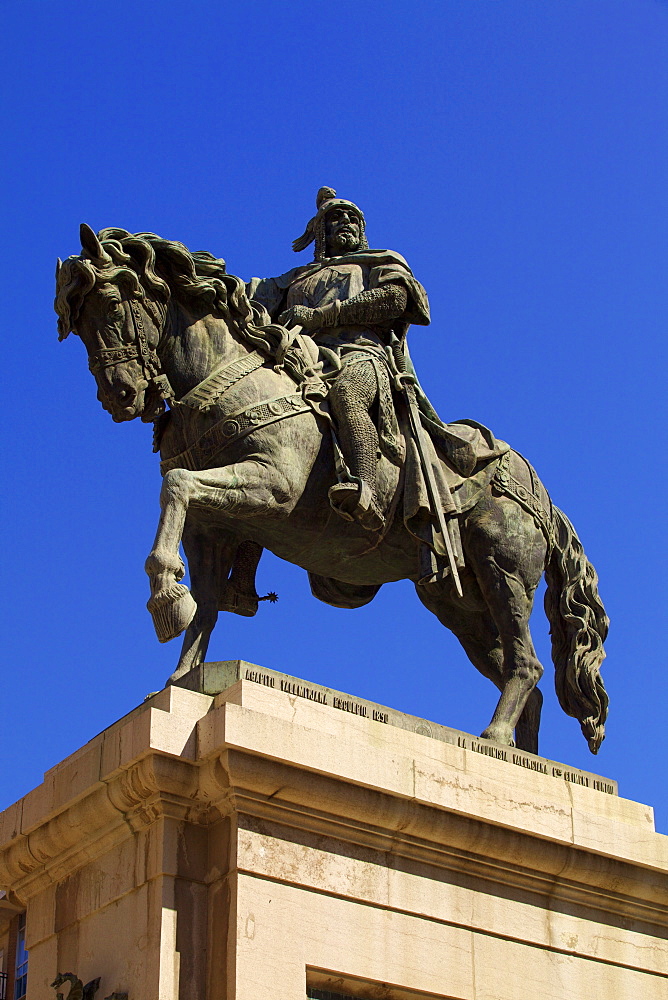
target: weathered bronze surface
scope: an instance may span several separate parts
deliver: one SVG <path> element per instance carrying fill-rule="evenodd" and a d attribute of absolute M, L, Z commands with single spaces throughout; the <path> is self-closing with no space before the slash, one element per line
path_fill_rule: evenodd
<path fill-rule="evenodd" d="M 56 993 L 56 1000 L 93 1000 L 100 987 L 101 978 L 98 977 L 84 985 L 81 979 L 72 973 L 58 973 L 55 980 L 50 984 L 51 988 L 58 990 L 61 986 L 68 984 L 70 989 L 66 997 L 61 991 Z M 124 992 L 114 992 L 104 999 L 107 1000 L 128 1000 L 128 994 Z"/>
<path fill-rule="evenodd" d="M 355 608 L 370 602 L 384 582 L 410 578 L 422 603 L 456 634 L 473 664 L 501 690 L 500 699 L 483 737 L 536 753 L 542 696 L 535 686 L 543 673 L 527 627 L 535 590 L 545 571 L 558 698 L 565 711 L 578 719 L 593 754 L 603 739 L 608 700 L 599 671 L 609 622 L 597 592 L 597 578 L 568 519 L 552 502 L 530 464 L 476 421 L 443 424 L 418 384 L 404 343 L 409 323 L 429 323 L 428 297 L 400 254 L 367 247 L 364 218 L 358 207 L 321 188 L 316 215 L 294 246 L 298 251 L 315 241 L 315 261 L 276 278 L 244 282 L 226 272 L 224 261 L 153 235 L 81 227 L 82 253 L 58 265 L 56 305 L 61 339 L 72 330 L 84 341 L 102 405 L 118 422 L 138 418 L 155 423 L 155 447 L 162 459 L 161 519 L 146 567 L 152 585 L 149 607 L 161 642 L 186 631 L 182 653 L 171 683 L 202 662 L 220 609 L 253 616 L 258 607 L 254 573 L 264 547 L 308 570 L 314 596 L 338 607 Z M 181 541 L 188 559 L 192 593 L 182 584 Z"/>
<path fill-rule="evenodd" d="M 66 998 L 62 992 L 56 992 L 56 1000 L 93 1000 L 95 994 L 98 990 L 100 985 L 100 977 L 96 978 L 85 985 L 74 973 L 58 973 L 55 980 L 51 984 L 51 988 L 58 990 L 62 985 L 69 984 L 69 991 Z"/>

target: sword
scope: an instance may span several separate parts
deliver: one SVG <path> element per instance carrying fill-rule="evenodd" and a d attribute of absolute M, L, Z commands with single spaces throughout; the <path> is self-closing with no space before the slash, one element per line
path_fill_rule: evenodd
<path fill-rule="evenodd" d="M 452 576 L 458 596 L 463 597 L 462 589 L 454 552 L 442 509 L 432 466 L 429 460 L 424 428 L 421 421 L 415 391 L 415 387 L 412 375 L 408 372 L 405 357 L 400 341 L 392 331 L 390 342 L 399 377 L 398 381 L 406 401 L 410 427 L 417 447 L 420 462 L 425 479 L 430 505 L 435 515 Z"/>

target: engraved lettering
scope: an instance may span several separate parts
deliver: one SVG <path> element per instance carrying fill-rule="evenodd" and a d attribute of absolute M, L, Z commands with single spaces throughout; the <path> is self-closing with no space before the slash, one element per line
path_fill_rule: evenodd
<path fill-rule="evenodd" d="M 549 775 L 559 779 L 609 795 L 616 795 L 615 786 L 604 779 L 594 778 L 578 772 L 554 765 L 513 750 L 509 750 L 462 735 L 443 733 L 441 738 L 446 742 L 488 757 L 492 759 L 505 761 L 534 772 Z M 325 692 L 293 680 L 283 678 L 279 680 L 278 685 L 283 692 L 363 718 L 369 718 L 384 724 L 393 724 L 389 713 L 379 708 L 368 707 L 348 697 L 335 695 L 329 702 Z M 252 669 L 244 669 L 244 679 L 274 689 L 277 685 L 276 678 L 260 670 Z M 431 737 L 425 723 L 425 728 L 417 730 Z"/>
<path fill-rule="evenodd" d="M 512 758 L 513 763 L 515 764 L 540 773 L 549 774 L 548 769 L 546 764 L 539 760 L 532 759 L 516 753 L 513 753 Z"/>
<path fill-rule="evenodd" d="M 368 710 L 365 706 L 348 699 L 344 699 L 334 696 L 333 699 L 333 707 L 346 712 L 364 717 L 368 717 Z"/>
<path fill-rule="evenodd" d="M 280 689 L 285 692 L 304 699 L 314 701 L 320 704 L 327 705 L 327 697 L 326 693 L 318 691 L 285 679 L 281 679 L 280 684 Z"/>
<path fill-rule="evenodd" d="M 589 779 L 584 775 L 578 774 L 574 772 L 565 771 L 564 775 L 564 779 L 571 783 L 589 787 Z"/>
<path fill-rule="evenodd" d="M 497 747 L 485 744 L 478 743 L 472 740 L 471 743 L 471 749 L 476 752 L 496 759 L 508 761 L 507 751 Z"/>
<path fill-rule="evenodd" d="M 245 679 L 252 681 L 256 683 L 271 687 L 275 687 L 275 679 L 267 674 L 252 670 L 246 670 Z"/>

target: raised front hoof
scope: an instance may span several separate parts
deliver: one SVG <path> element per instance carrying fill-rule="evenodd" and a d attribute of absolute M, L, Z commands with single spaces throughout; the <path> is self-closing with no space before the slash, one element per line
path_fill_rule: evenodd
<path fill-rule="evenodd" d="M 223 588 L 219 603 L 219 610 L 234 613 L 246 617 L 252 617 L 258 612 L 258 597 L 259 596 L 239 591 L 234 585 L 227 581 Z"/>
<path fill-rule="evenodd" d="M 515 747 L 515 742 L 513 738 L 513 731 L 504 727 L 500 727 L 490 726 L 481 733 L 479 738 L 491 741 L 504 746 Z"/>
<path fill-rule="evenodd" d="M 167 590 L 154 595 L 147 603 L 147 608 L 151 614 L 158 640 L 162 643 L 166 643 L 179 635 L 190 625 L 197 611 L 197 605 L 186 585 L 175 583 Z"/>
<path fill-rule="evenodd" d="M 355 521 L 368 531 L 380 531 L 384 525 L 384 519 L 382 513 L 378 507 L 370 487 L 365 483 L 360 484 L 351 482 L 343 482 L 332 486 L 328 492 L 330 504 L 334 511 L 345 520 Z"/>

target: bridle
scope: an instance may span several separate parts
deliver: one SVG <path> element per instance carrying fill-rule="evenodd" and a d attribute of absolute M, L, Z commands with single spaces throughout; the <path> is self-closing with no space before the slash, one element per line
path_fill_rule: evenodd
<path fill-rule="evenodd" d="M 130 297 L 129 302 L 134 332 L 134 343 L 112 348 L 102 348 L 89 354 L 89 369 L 94 376 L 107 368 L 128 361 L 137 361 L 149 389 L 155 391 L 160 399 L 169 400 L 174 398 L 174 393 L 167 376 L 163 372 L 161 362 L 156 349 L 151 348 L 145 332 L 141 308 L 137 299 Z M 157 329 L 162 330 L 166 317 L 166 308 L 163 316 L 156 307 L 156 315 L 151 317 L 156 324 Z M 147 312 L 151 310 L 146 302 Z"/>

